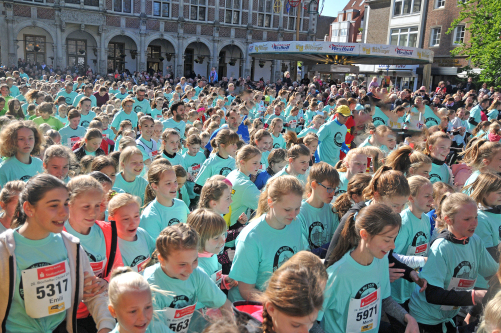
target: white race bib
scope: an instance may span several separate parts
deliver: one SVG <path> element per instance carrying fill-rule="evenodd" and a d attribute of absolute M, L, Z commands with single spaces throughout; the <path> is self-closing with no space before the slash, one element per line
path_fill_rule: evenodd
<path fill-rule="evenodd" d="M 71 307 L 71 299 L 72 287 L 68 261 L 66 260 L 53 265 L 23 270 L 22 274 L 24 293 L 25 309 L 27 314 L 32 318 L 41 318 L 56 314 L 65 311 Z"/>
<path fill-rule="evenodd" d="M 222 281 L 223 276 L 222 271 L 223 270 L 219 270 L 211 275 L 211 280 L 216 283 L 217 286 L 219 287 Z"/>
<path fill-rule="evenodd" d="M 187 333 L 190 322 L 196 307 L 196 304 L 195 304 L 179 309 L 169 308 L 165 308 L 160 312 L 163 312 L 168 326 L 171 331 L 178 333 Z"/>
<path fill-rule="evenodd" d="M 346 329 L 346 333 L 354 333 L 365 332 L 370 330 L 377 329 L 379 320 L 380 302 L 380 287 L 378 289 L 366 296 L 360 299 L 356 299 L 352 298 L 350 301 Z"/>
<path fill-rule="evenodd" d="M 90 262 L 90 265 L 95 275 L 96 276 L 102 278 L 104 277 L 104 271 L 106 264 L 107 260 L 105 258 L 105 260 L 98 262 Z"/>
<path fill-rule="evenodd" d="M 199 171 L 200 171 L 201 165 L 199 164 L 197 165 L 196 165 L 188 167 L 188 173 L 189 173 L 194 177 L 196 177 L 197 176 Z"/>
<path fill-rule="evenodd" d="M 457 277 L 455 278 L 451 278 L 449 285 L 447 289 L 447 290 L 464 291 L 468 291 L 472 290 L 475 284 L 476 280 L 458 278 Z M 447 306 L 443 305 L 442 307 L 441 305 L 441 310 L 446 311 L 450 311 L 459 309 L 459 307 L 455 306 Z"/>
<path fill-rule="evenodd" d="M 70 148 L 72 148 L 74 144 L 75 144 L 81 140 L 81 138 L 79 137 L 71 137 L 73 138 L 68 138 L 68 144 Z"/>

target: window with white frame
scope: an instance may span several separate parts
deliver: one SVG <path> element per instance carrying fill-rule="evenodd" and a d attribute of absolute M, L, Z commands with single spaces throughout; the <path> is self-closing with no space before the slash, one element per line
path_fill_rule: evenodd
<path fill-rule="evenodd" d="M 153 16 L 169 17 L 170 9 L 170 1 L 162 0 L 164 1 L 154 1 L 153 4 Z"/>
<path fill-rule="evenodd" d="M 240 0 L 225 0 L 225 23 L 228 24 L 240 24 L 241 11 L 242 7 L 242 1 Z"/>
<path fill-rule="evenodd" d="M 453 44 L 455 44 L 456 45 L 464 42 L 465 32 L 465 26 L 463 25 L 459 25 L 455 27 L 454 31 Z"/>
<path fill-rule="evenodd" d="M 408 28 L 401 28 L 391 29 L 390 44 L 393 45 L 404 46 L 415 47 L 417 46 L 418 32 L 418 27 L 410 27 Z"/>
<path fill-rule="evenodd" d="M 261 27 L 265 27 L 269 28 L 272 26 L 273 10 L 273 1 L 271 0 L 259 0 L 258 3 L 258 26 Z"/>
<path fill-rule="evenodd" d="M 339 33 L 339 30 L 337 29 L 333 29 L 332 31 L 332 35 L 333 37 L 337 37 Z"/>
<path fill-rule="evenodd" d="M 190 3 L 190 20 L 206 21 L 207 5 L 207 0 L 191 0 Z"/>
<path fill-rule="evenodd" d="M 132 13 L 132 0 L 114 0 L 113 3 L 113 11 L 117 12 L 128 13 Z"/>
<path fill-rule="evenodd" d="M 344 15 L 343 14 L 339 14 L 338 19 L 339 22 L 343 21 L 343 17 Z"/>
<path fill-rule="evenodd" d="M 352 17 L 352 13 L 347 13 L 347 20 L 346 18 L 347 21 L 351 21 Z"/>
<path fill-rule="evenodd" d="M 406 15 L 411 14 L 419 13 L 421 10 L 421 4 L 422 0 L 395 0 L 394 5 L 394 16 Z"/>
<path fill-rule="evenodd" d="M 445 5 L 445 0 L 435 0 L 435 9 L 439 8 L 443 8 Z"/>
<path fill-rule="evenodd" d="M 441 27 L 431 28 L 430 41 L 430 47 L 435 47 L 439 46 L 440 42 L 441 31 Z"/>
<path fill-rule="evenodd" d="M 340 36 L 346 36 L 347 34 L 347 29 L 341 29 L 340 32 Z"/>

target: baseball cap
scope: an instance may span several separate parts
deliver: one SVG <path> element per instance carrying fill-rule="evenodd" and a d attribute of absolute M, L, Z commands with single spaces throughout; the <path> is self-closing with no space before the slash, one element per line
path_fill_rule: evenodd
<path fill-rule="evenodd" d="M 336 110 L 336 113 L 340 113 L 344 116 L 347 117 L 352 115 L 351 111 L 349 107 L 344 105 L 340 105 Z"/>

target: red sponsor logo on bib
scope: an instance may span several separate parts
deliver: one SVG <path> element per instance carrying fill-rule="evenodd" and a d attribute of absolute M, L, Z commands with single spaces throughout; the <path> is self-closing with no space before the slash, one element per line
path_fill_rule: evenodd
<path fill-rule="evenodd" d="M 473 288 L 474 285 L 476 280 L 462 279 L 461 278 L 458 284 L 458 287 L 463 288 Z"/>
<path fill-rule="evenodd" d="M 104 261 L 100 261 L 102 262 L 91 262 L 90 265 L 93 271 L 96 272 L 102 270 L 104 266 Z"/>
<path fill-rule="evenodd" d="M 194 305 L 185 307 L 185 308 L 177 310 L 175 314 L 174 318 L 180 318 L 193 313 L 195 309 L 196 305 L 195 303 Z"/>
<path fill-rule="evenodd" d="M 65 263 L 66 262 L 61 262 L 61 263 L 54 265 L 49 266 L 40 268 L 37 269 L 37 275 L 39 280 L 50 278 L 61 274 L 66 272 Z"/>
<path fill-rule="evenodd" d="M 416 254 L 421 253 L 426 251 L 428 244 L 425 244 L 421 245 L 417 247 L 416 248 L 415 254 L 416 252 Z"/>
<path fill-rule="evenodd" d="M 154 156 L 158 155 L 158 150 L 153 151 L 151 152 L 152 156 Z"/>
<path fill-rule="evenodd" d="M 361 307 L 363 307 L 369 304 L 370 304 L 376 300 L 377 300 L 377 290 L 362 299 L 361 302 Z"/>

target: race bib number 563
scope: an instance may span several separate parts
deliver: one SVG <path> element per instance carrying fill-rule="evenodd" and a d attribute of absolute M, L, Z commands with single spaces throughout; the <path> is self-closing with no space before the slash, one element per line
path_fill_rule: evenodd
<path fill-rule="evenodd" d="M 23 270 L 22 274 L 24 289 L 24 296 L 26 313 L 33 318 L 41 318 L 56 314 L 66 310 L 71 306 L 71 279 L 69 269 L 68 261 L 63 261 L 53 265 Z"/>

